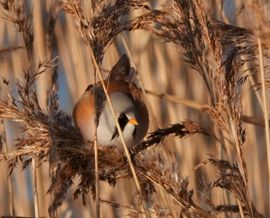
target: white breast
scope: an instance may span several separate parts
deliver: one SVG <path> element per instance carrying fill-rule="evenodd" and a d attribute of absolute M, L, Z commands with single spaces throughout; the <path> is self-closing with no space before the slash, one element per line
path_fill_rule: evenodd
<path fill-rule="evenodd" d="M 122 149 L 122 142 L 119 136 L 112 139 L 112 137 L 116 129 L 116 125 L 112 114 L 107 101 L 106 101 L 103 112 L 102 113 L 99 120 L 99 124 L 97 130 L 97 140 L 99 145 L 106 145 L 117 146 Z M 111 94 L 110 97 L 113 107 L 115 113 L 117 117 L 122 113 L 124 113 L 131 117 L 135 118 L 136 110 L 136 108 L 133 101 L 129 98 L 129 96 L 123 93 L 117 92 Z M 134 140 L 133 133 L 135 129 L 135 126 L 129 123 L 128 122 L 122 132 L 123 134 L 124 139 L 127 146 L 130 147 L 134 144 Z"/>

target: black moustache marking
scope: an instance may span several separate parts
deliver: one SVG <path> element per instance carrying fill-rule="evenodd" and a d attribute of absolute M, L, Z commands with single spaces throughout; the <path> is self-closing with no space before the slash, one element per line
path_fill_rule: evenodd
<path fill-rule="evenodd" d="M 129 120 L 128 120 L 127 116 L 123 113 L 121 113 L 118 118 L 118 121 L 121 129 L 123 132 L 123 130 L 127 124 Z M 115 130 L 113 135 L 112 136 L 111 141 L 116 137 L 120 136 L 119 135 L 119 134 L 116 127 L 115 126 Z"/>

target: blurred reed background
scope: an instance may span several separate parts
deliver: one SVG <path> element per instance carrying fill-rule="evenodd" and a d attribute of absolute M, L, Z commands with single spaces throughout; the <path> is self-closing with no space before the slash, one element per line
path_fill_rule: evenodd
<path fill-rule="evenodd" d="M 251 217 L 269 217 L 269 164 L 267 160 L 267 130 L 269 138 L 269 129 L 265 130 L 265 121 L 270 110 L 265 111 L 264 101 L 269 106 L 269 71 L 267 59 L 269 55 L 269 1 L 242 0 L 162 1 L 141 1 L 140 7 L 147 4 L 157 19 L 168 14 L 157 14 L 156 10 L 167 10 L 169 6 L 176 7 L 177 3 L 199 5 L 212 24 L 214 19 L 235 26 L 242 27 L 253 32 L 239 36 L 251 38 L 253 56 L 249 56 L 248 64 L 252 65 L 251 70 L 240 70 L 247 76 L 240 92 L 242 99 L 234 108 L 241 119 L 236 133 L 219 122 L 227 122 L 228 116 L 223 114 L 228 108 L 219 113 L 214 112 L 228 96 L 223 99 L 216 97 L 216 103 L 211 102 L 211 98 L 207 88 L 206 81 L 191 61 L 187 48 L 155 31 L 162 23 L 147 26 L 148 17 L 141 17 L 147 22 L 139 27 L 128 28 L 136 31 L 121 31 L 104 51 L 104 59 L 100 65 L 104 78 L 123 53 L 128 54 L 132 64 L 137 70 L 149 103 L 151 122 L 149 133 L 191 119 L 211 135 L 197 134 L 184 138 L 180 138 L 173 134 L 167 137 L 163 142 L 145 149 L 141 155 L 141 159 L 154 159 L 153 163 L 146 166 L 160 167 L 163 171 L 159 181 L 152 178 L 148 180 L 155 188 L 155 193 L 150 193 L 146 200 L 140 198 L 132 177 L 117 179 L 115 186 L 111 186 L 105 181 L 100 181 L 100 217 L 145 217 L 140 201 L 145 201 L 151 217 L 207 217 Z M 85 19 L 74 12 L 74 8 L 80 1 L 67 0 L 63 1 L 49 0 L 45 1 L 1 0 L 0 21 L 0 50 L 1 98 L 4 102 L 10 93 L 18 97 L 17 80 L 23 80 L 25 71 L 31 66 L 37 68 L 40 62 L 49 61 L 57 57 L 56 66 L 46 68 L 46 72 L 39 75 L 34 86 L 40 107 L 45 114 L 49 113 L 47 101 L 52 90 L 56 89 L 59 97 L 59 109 L 71 116 L 74 105 L 89 84 L 93 82 L 94 69 L 88 47 L 83 34 L 81 22 Z M 2 154 L 0 164 L 0 216 L 9 216 L 13 215 L 25 217 L 49 217 L 48 209 L 54 196 L 54 192 L 47 193 L 51 183 L 51 177 L 48 161 L 48 155 L 41 161 L 36 160 L 23 170 L 20 159 L 9 178 L 12 160 L 17 154 L 15 145 L 26 135 L 27 129 L 21 127 L 19 118 L 12 118 L 5 109 L 6 105 L 2 102 L 1 119 L 1 149 Z M 74 200 L 73 193 L 80 180 L 78 176 L 73 179 L 74 185 L 68 190 L 54 216 L 65 217 L 96 217 L 96 206 L 89 189 L 85 208 L 80 199 Z M 222 47 L 224 53 L 219 57 L 211 49 L 211 43 L 205 45 L 205 53 L 209 67 L 213 74 L 218 73 L 218 67 L 225 55 L 226 48 Z M 99 5 L 107 5 L 107 1 L 82 1 L 81 7 L 86 18 L 90 20 L 99 15 Z M 239 174 L 244 185 L 242 192 L 236 186 L 243 186 L 239 181 L 235 186 L 225 183 L 224 175 L 234 170 L 224 163 L 212 160 L 211 158 L 228 161 L 241 171 L 231 173 L 232 184 L 236 179 L 232 175 Z M 34 35 L 32 53 L 25 47 L 29 28 L 19 22 L 30 22 Z M 147 8 L 136 10 L 131 7 L 125 19 L 138 17 L 146 13 Z M 176 11 L 171 11 L 171 20 L 176 17 L 181 24 L 181 15 L 175 16 Z M 239 138 L 246 138 L 237 147 L 234 132 Z M 25 156 L 17 156 L 24 161 L 34 154 L 25 152 Z M 188 178 L 189 182 L 188 188 L 184 184 L 183 178 Z M 232 39 L 238 40 L 237 35 L 232 31 Z M 202 42 L 207 38 L 204 31 L 201 37 Z M 143 189 L 147 190 L 148 184 L 142 182 Z M 265 76 L 263 81 L 260 73 L 263 69 Z M 219 79 L 213 76 L 212 84 Z M 229 56 L 238 60 L 243 57 Z M 265 68 L 259 66 L 262 60 Z M 216 42 L 216 47 L 220 42 L 220 37 Z M 184 192 L 185 188 L 194 192 Z M 103 60 L 101 55 L 95 59 Z M 260 52 L 259 47 L 262 47 L 262 56 Z M 25 105 L 17 105 L 19 109 Z M 221 147 L 225 145 L 225 153 Z M 171 186 L 179 190 L 171 190 Z M 225 27 L 222 34 L 226 35 Z M 240 129 L 245 129 L 245 135 Z M 30 146 L 30 141 L 24 144 Z M 51 143 L 49 136 L 46 140 Z M 189 23 L 196 26 L 196 22 Z M 32 134 L 38 136 L 38 132 Z"/>

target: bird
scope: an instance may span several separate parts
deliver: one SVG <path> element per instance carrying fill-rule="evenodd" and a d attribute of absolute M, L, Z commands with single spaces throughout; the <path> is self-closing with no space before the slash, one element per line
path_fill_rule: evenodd
<path fill-rule="evenodd" d="M 141 142 L 147 133 L 149 125 L 149 116 L 147 108 L 144 102 L 142 92 L 135 84 L 130 81 L 130 79 L 135 70 L 130 64 L 128 57 L 124 54 L 120 58 L 118 62 L 114 65 L 104 82 L 118 122 L 121 129 L 126 146 L 130 148 Z M 100 81 L 94 85 L 92 84 L 87 87 L 84 93 L 75 106 L 73 112 L 73 117 L 76 125 L 79 129 L 84 140 L 92 142 L 94 141 L 95 127 L 96 125 L 97 142 L 99 146 L 115 146 L 120 149 L 123 148 L 122 141 L 119 135 L 114 118 L 102 86 Z"/>

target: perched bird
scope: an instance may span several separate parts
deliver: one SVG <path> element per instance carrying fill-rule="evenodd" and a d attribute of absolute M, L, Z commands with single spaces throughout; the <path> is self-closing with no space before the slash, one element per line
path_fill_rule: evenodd
<path fill-rule="evenodd" d="M 147 109 L 142 99 L 141 91 L 135 85 L 128 82 L 130 74 L 135 68 L 130 67 L 129 58 L 124 54 L 112 69 L 106 80 L 104 80 L 114 111 L 122 131 L 125 142 L 128 147 L 132 147 L 138 143 L 143 139 L 147 132 L 149 124 L 149 118 Z M 122 149 L 122 144 L 114 119 L 104 92 L 100 81 L 95 85 L 89 85 L 84 94 L 79 100 L 75 106 L 73 113 L 75 123 L 80 130 L 81 134 L 85 140 L 92 141 L 94 140 L 95 124 L 95 111 L 96 109 L 97 127 L 97 141 L 100 146 L 116 146 Z"/>

